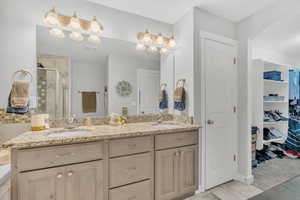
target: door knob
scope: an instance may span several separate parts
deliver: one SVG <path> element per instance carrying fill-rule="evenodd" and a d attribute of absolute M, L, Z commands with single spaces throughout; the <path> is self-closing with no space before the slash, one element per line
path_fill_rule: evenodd
<path fill-rule="evenodd" d="M 57 173 L 57 178 L 60 179 L 64 176 L 60 173 L 58 175 Z"/>
<path fill-rule="evenodd" d="M 207 124 L 212 125 L 214 124 L 214 121 L 212 120 L 207 120 Z"/>
<path fill-rule="evenodd" d="M 73 174 L 73 172 L 71 170 L 69 173 L 68 171 L 68 175 L 70 178 Z"/>

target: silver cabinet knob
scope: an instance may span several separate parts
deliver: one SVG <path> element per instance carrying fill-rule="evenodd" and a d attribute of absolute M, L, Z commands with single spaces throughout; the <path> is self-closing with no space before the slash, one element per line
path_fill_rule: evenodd
<path fill-rule="evenodd" d="M 207 124 L 212 125 L 214 124 L 214 121 L 212 120 L 207 120 Z"/>
<path fill-rule="evenodd" d="M 57 178 L 60 179 L 64 176 L 60 173 L 58 175 L 57 173 Z"/>
<path fill-rule="evenodd" d="M 69 173 L 68 171 L 68 175 L 70 178 L 73 174 L 73 172 L 71 170 Z"/>

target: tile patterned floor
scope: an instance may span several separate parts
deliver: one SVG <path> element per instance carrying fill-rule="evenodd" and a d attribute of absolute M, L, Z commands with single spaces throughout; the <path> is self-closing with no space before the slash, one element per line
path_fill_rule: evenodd
<path fill-rule="evenodd" d="M 254 183 L 253 185 L 259 188 L 264 191 L 274 187 L 275 186 L 285 182 L 296 177 L 300 175 L 300 159 L 295 159 L 297 160 L 291 159 L 286 158 L 284 159 L 274 159 L 266 162 L 262 164 L 257 168 L 256 167 L 253 171 L 254 179 Z"/>
<path fill-rule="evenodd" d="M 206 192 L 187 199 L 188 200 L 246 200 L 259 194 L 269 189 L 281 184 L 298 176 L 300 176 L 300 159 L 295 160 L 289 159 L 285 159 L 274 159 L 266 162 L 262 164 L 257 168 L 253 169 L 254 181 L 253 185 L 247 185 L 237 181 L 234 181 L 221 185 Z"/>
<path fill-rule="evenodd" d="M 185 200 L 246 200 L 263 192 L 263 191 L 251 185 L 247 185 L 237 181 L 233 181 L 228 183 L 227 183 L 212 189 L 204 193 L 199 194 L 193 197 L 191 197 Z"/>

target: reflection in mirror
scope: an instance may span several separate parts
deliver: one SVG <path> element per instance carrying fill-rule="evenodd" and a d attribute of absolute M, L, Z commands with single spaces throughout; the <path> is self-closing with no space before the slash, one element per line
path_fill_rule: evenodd
<path fill-rule="evenodd" d="M 86 41 L 79 42 L 66 37 L 62 39 L 51 36 L 47 27 L 37 26 L 37 85 L 38 113 L 49 113 L 51 119 L 60 119 L 72 115 L 79 117 L 87 117 L 106 116 L 112 113 L 134 115 L 158 113 L 159 86 L 160 80 L 160 55 L 136 50 L 134 43 L 114 39 L 102 38 L 101 42 L 96 44 Z"/>

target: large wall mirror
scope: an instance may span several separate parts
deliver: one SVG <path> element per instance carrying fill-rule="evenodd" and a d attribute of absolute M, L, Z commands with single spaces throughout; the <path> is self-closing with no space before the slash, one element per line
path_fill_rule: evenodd
<path fill-rule="evenodd" d="M 86 40 L 78 42 L 67 37 L 63 38 L 56 38 L 49 34 L 49 27 L 37 26 L 37 108 L 38 112 L 50 114 L 51 119 L 60 119 L 72 115 L 79 118 L 86 117 L 93 117 L 106 116 L 112 113 L 116 113 L 120 114 L 125 113 L 129 115 L 154 114 L 159 112 L 159 104 L 158 104 L 160 85 L 160 57 L 159 53 L 153 53 L 142 51 L 137 51 L 134 43 L 106 38 L 102 38 L 100 43 L 92 43 Z"/>

